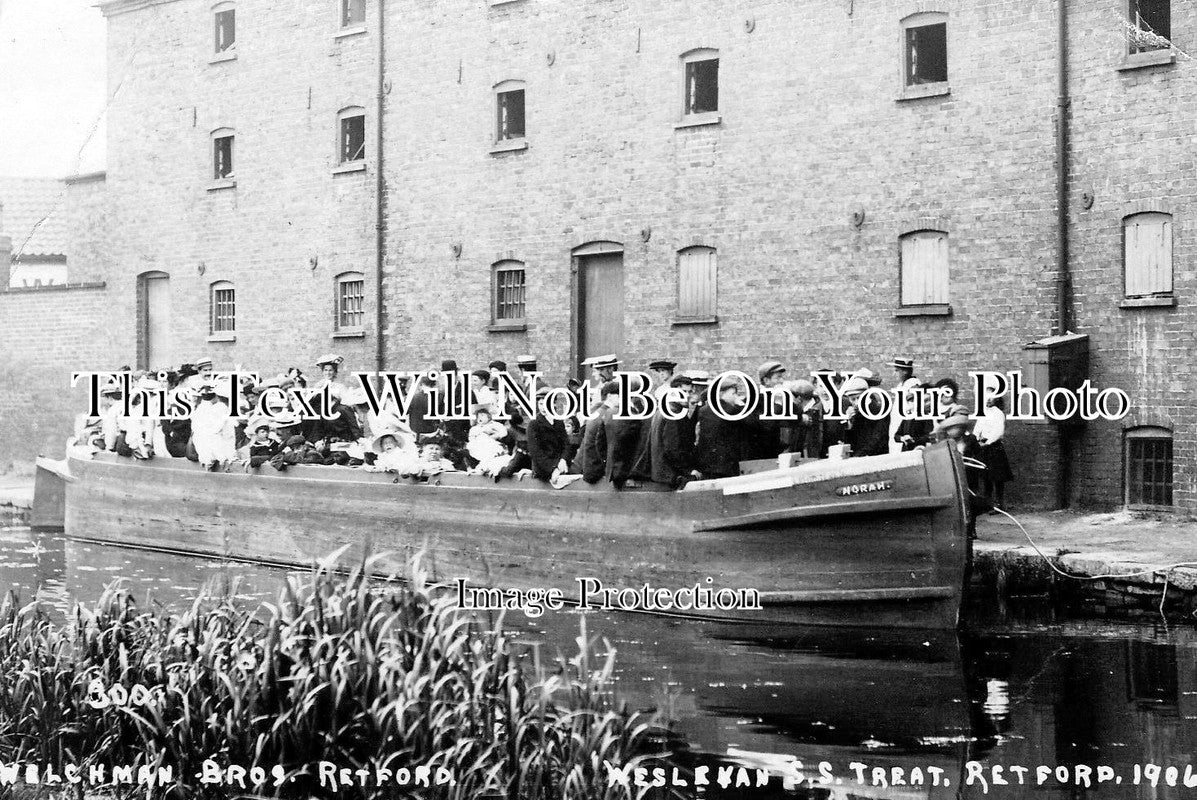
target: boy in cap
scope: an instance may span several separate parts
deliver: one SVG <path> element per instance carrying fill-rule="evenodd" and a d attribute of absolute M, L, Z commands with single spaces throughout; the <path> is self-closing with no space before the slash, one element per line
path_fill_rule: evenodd
<path fill-rule="evenodd" d="M 268 463 L 279 453 L 281 444 L 274 435 L 274 424 L 270 419 L 263 417 L 257 417 L 249 421 L 247 425 L 247 431 L 251 438 L 248 449 L 249 455 L 246 469 L 257 468 Z"/>
<path fill-rule="evenodd" d="M 657 400 L 661 399 L 671 386 L 670 381 L 672 380 L 677 363 L 668 359 L 658 359 L 649 363 L 649 370 L 654 388 L 653 393 Z"/>
<path fill-rule="evenodd" d="M 649 456 L 651 465 L 651 480 L 680 490 L 694 475 L 694 451 L 696 428 L 696 419 L 688 415 L 678 419 L 666 419 L 664 407 L 651 419 Z M 662 398 L 662 402 L 668 405 L 670 411 L 676 413 L 688 404 L 688 394 L 694 382 L 684 374 L 672 378 L 666 389 L 686 390 L 687 395 L 678 396 L 677 392 Z"/>
<path fill-rule="evenodd" d="M 563 420 L 549 419 L 548 399 L 551 389 L 541 388 L 537 395 L 537 413 L 529 423 L 527 433 L 527 452 L 533 477 L 542 481 L 549 482 L 555 475 L 569 471 L 565 457 L 568 445 L 568 437 Z"/>
<path fill-rule="evenodd" d="M 703 478 L 710 479 L 738 476 L 744 430 L 743 422 L 726 419 L 714 410 L 713 404 L 708 403 L 699 410 L 695 461 Z M 718 396 L 724 410 L 732 415 L 736 413 L 746 405 L 738 382 L 734 380 L 723 380 L 718 387 Z"/>
<path fill-rule="evenodd" d="M 782 420 L 763 419 L 768 409 L 781 410 L 780 399 L 773 398 L 770 394 L 770 390 L 781 387 L 785 380 L 786 369 L 781 362 L 772 360 L 762 363 L 758 368 L 757 373 L 759 385 L 762 389 L 757 406 L 750 415 L 744 419 L 744 438 L 741 456 L 741 460 L 756 460 L 776 458 L 782 450 Z"/>

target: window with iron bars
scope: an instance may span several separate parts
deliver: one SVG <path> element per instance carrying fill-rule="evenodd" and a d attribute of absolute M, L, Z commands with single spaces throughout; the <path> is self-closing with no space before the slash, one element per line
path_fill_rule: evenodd
<path fill-rule="evenodd" d="M 526 312 L 525 297 L 526 287 L 524 266 L 521 262 L 507 261 L 496 264 L 493 269 L 493 324 L 523 324 Z"/>
<path fill-rule="evenodd" d="M 353 274 L 339 278 L 337 286 L 337 303 L 336 318 L 338 330 L 350 330 L 361 329 L 364 324 L 364 278 L 359 274 Z"/>
<path fill-rule="evenodd" d="M 361 161 L 365 158 L 365 115 L 360 112 L 351 112 L 343 115 L 340 119 L 340 162 L 344 164 Z"/>
<path fill-rule="evenodd" d="M 211 288 L 210 305 L 210 334 L 232 333 L 236 332 L 235 297 L 235 290 L 230 282 L 214 283 Z"/>
<path fill-rule="evenodd" d="M 214 179 L 219 180 L 230 180 L 234 178 L 233 155 L 234 135 L 223 135 L 213 138 L 213 163 Z"/>
<path fill-rule="evenodd" d="M 1164 507 L 1173 505 L 1173 440 L 1170 432 L 1161 428 L 1144 428 L 1128 431 L 1126 437 L 1126 501 L 1128 506 L 1145 506 Z"/>

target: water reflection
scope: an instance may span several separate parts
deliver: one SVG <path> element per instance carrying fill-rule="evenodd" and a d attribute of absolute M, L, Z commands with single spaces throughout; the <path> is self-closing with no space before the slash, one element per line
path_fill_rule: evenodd
<path fill-rule="evenodd" d="M 846 798 L 1130 798 L 1169 798 L 1193 795 L 1184 787 L 1133 785 L 1136 765 L 1186 766 L 1197 757 L 1197 631 L 1123 627 L 1022 625 L 1009 621 L 960 636 L 912 637 L 895 633 L 780 628 L 747 640 L 736 626 L 642 616 L 589 614 L 587 632 L 617 652 L 617 677 L 622 697 L 637 709 L 662 709 L 677 722 L 672 734 L 692 766 L 729 753 L 749 764 L 792 773 L 798 760 L 805 774 L 817 777 L 820 764 L 843 783 L 783 790 L 776 784 L 763 792 L 705 792 L 702 796 Z M 73 600 L 93 601 L 114 578 L 127 579 L 144 604 L 182 609 L 205 583 L 252 600 L 274 597 L 279 585 L 281 570 L 116 548 L 17 529 L 0 530 L 0 582 L 65 613 Z M 508 617 L 509 627 L 524 646 L 544 658 L 574 651 L 581 617 L 569 612 L 530 620 L 519 615 Z M 1088 787 L 1035 783 L 1037 767 L 1109 766 L 1124 781 Z M 897 776 L 908 783 L 917 772 L 928 784 L 935 769 L 945 782 L 937 786 L 889 786 Z M 978 762 L 987 782 L 962 785 L 970 762 Z M 1027 785 L 1019 786 L 1009 767 L 1028 767 Z M 1012 785 L 992 784 L 994 766 L 1001 766 Z"/>

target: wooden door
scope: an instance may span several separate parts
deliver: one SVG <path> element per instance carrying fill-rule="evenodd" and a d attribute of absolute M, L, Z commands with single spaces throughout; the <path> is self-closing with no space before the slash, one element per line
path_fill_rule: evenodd
<path fill-rule="evenodd" d="M 173 352 L 170 330 L 171 302 L 168 276 L 163 274 L 142 277 L 143 317 L 142 325 L 143 357 L 142 368 L 153 369 L 165 368 L 173 363 Z"/>
<path fill-rule="evenodd" d="M 580 283 L 579 360 L 593 356 L 611 353 L 620 354 L 624 345 L 624 282 L 623 253 L 616 252 L 583 256 L 579 259 Z"/>

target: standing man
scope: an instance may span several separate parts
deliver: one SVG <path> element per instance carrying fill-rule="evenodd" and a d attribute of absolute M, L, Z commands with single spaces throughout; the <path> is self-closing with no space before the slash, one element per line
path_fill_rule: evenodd
<path fill-rule="evenodd" d="M 744 419 L 745 429 L 741 460 L 758 460 L 776 458 L 782 449 L 781 434 L 782 420 L 771 420 L 763 418 L 769 409 L 779 410 L 769 391 L 784 384 L 786 373 L 784 365 L 778 361 L 766 361 L 758 367 L 758 381 L 762 391 L 757 405 L 752 414 Z"/>

